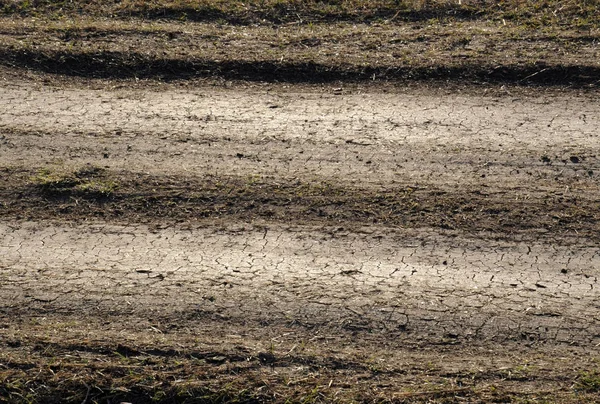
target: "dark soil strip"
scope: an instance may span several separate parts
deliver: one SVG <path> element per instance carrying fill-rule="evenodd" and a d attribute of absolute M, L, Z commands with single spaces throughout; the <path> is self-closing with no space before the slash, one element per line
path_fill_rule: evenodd
<path fill-rule="evenodd" d="M 120 11 L 119 15 L 123 17 L 135 17 L 147 19 L 187 20 L 197 22 L 209 22 L 218 21 L 234 25 L 248 25 L 262 23 L 281 24 L 302 22 L 306 23 L 351 21 L 366 23 L 386 21 L 392 20 L 396 22 L 424 22 L 433 19 L 444 20 L 469 21 L 484 17 L 482 12 L 474 8 L 461 7 L 457 5 L 446 5 L 434 8 L 426 8 L 419 10 L 410 10 L 397 7 L 383 7 L 364 9 L 345 9 L 341 7 L 310 7 L 300 2 L 296 4 L 281 4 L 272 8 L 251 10 L 243 12 L 237 12 L 209 6 L 191 7 L 180 6 L 164 7 L 146 7 Z"/>
<path fill-rule="evenodd" d="M 334 2 L 324 2 L 284 1 L 261 5 L 256 2 L 240 6 L 236 4 L 201 2 L 159 3 L 143 2 L 123 7 L 108 3 L 104 5 L 84 2 L 61 2 L 37 1 L 33 4 L 29 3 L 23 4 L 8 0 L 0 0 L 0 15 L 35 16 L 46 13 L 61 15 L 73 15 L 84 14 L 102 17 L 104 13 L 126 18 L 134 17 L 147 19 L 210 22 L 216 21 L 229 24 L 242 25 L 265 23 L 277 24 L 305 22 L 338 22 L 343 21 L 366 22 L 379 22 L 387 20 L 399 22 L 427 21 L 431 19 L 473 20 L 491 14 L 481 7 L 469 7 L 457 4 L 445 4 L 432 7 L 410 8 L 394 2 L 384 2 L 388 4 L 362 4 L 359 8 L 350 4 L 344 5 Z"/>
<path fill-rule="evenodd" d="M 206 1 L 139 1 L 135 2 L 109 1 L 58 1 L 44 0 L 22 1 L 0 0 L 0 15 L 31 17 L 46 15 L 78 17 L 83 14 L 103 18 L 108 15 L 124 18 L 134 17 L 148 19 L 204 22 L 213 21 L 237 25 L 303 23 L 350 21 L 368 23 L 395 22 L 426 22 L 433 19 L 441 21 L 505 20 L 526 23 L 532 27 L 554 24 L 596 24 L 597 8 L 596 1 L 579 2 L 575 5 L 565 5 L 557 0 L 524 2 L 514 0 L 473 2 L 373 0 L 369 1 L 302 1 L 298 0 L 227 2 L 210 0 Z"/>
<path fill-rule="evenodd" d="M 600 67 L 587 65 L 515 64 L 500 66 L 473 64 L 417 66 L 387 66 L 367 67 L 351 65 L 329 65 L 312 62 L 292 62 L 233 60 L 223 61 L 195 58 L 184 59 L 172 58 L 156 58 L 133 52 L 126 53 L 105 51 L 88 53 L 57 51 L 40 52 L 33 50 L 2 48 L 0 52 L 0 65 L 28 69 L 49 73 L 88 78 L 126 79 L 131 78 L 157 79 L 167 81 L 206 78 L 268 82 L 310 83 L 324 83 L 342 81 L 356 82 L 377 81 L 451 81 L 464 83 L 499 83 L 541 86 L 570 86 L 575 87 L 594 86 L 600 83 Z"/>
<path fill-rule="evenodd" d="M 556 402 L 593 402 L 594 389 L 582 390 L 582 382 L 571 383 L 576 376 L 576 370 L 529 370 L 511 375 L 509 368 L 502 371 L 459 369 L 448 374 L 447 370 L 409 359 L 399 367 L 379 367 L 371 359 L 362 359 L 360 354 L 356 354 L 356 359 L 348 359 L 338 354 L 317 356 L 266 351 L 255 353 L 241 346 L 226 350 L 203 353 L 184 348 L 172 355 L 158 355 L 137 345 L 119 345 L 105 337 L 96 337 L 95 341 L 72 345 L 68 343 L 48 343 L 47 338 L 24 340 L 18 348 L 6 348 L 6 365 L 0 367 L 0 401 L 4 403 L 126 403 L 290 403 L 361 402 L 365 403 L 498 402 L 528 401 L 532 396 L 543 401 L 551 397 L 562 397 Z M 402 388 L 408 382 L 412 387 L 419 380 L 414 374 L 436 381 L 451 379 L 455 382 L 444 389 L 430 382 L 418 388 Z M 285 368 L 305 369 L 306 377 L 289 379 Z M 515 381 L 524 382 L 535 391 L 512 392 Z M 389 390 L 369 389 L 372 385 L 399 386 Z M 548 392 L 543 387 L 558 383 L 561 387 Z M 488 384 L 493 384 L 493 389 L 484 388 Z M 128 355 L 140 351 L 141 355 Z"/>
<path fill-rule="evenodd" d="M 84 220 L 89 218 L 150 223 L 159 222 L 172 223 L 217 220 L 269 221 L 273 222 L 319 224 L 350 227 L 375 223 L 403 227 L 427 227 L 474 232 L 487 231 L 507 236 L 530 233 L 536 236 L 547 235 L 552 237 L 577 235 L 600 241 L 600 203 L 596 200 L 562 196 L 561 190 L 539 192 L 530 199 L 516 201 L 510 191 L 486 195 L 475 189 L 440 190 L 426 187 L 398 187 L 379 190 L 341 187 L 323 182 L 311 182 L 276 180 L 266 178 L 251 180 L 235 177 L 190 177 L 154 176 L 144 174 L 83 169 L 78 173 L 58 180 L 55 174 L 49 182 L 34 171 L 4 169 L 0 183 L 0 217 L 13 217 L 31 219 L 61 219 Z"/>

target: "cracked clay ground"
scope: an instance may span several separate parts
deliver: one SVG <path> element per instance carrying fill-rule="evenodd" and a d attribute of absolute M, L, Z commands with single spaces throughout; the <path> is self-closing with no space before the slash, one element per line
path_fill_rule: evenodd
<path fill-rule="evenodd" d="M 351 400 L 368 391 L 371 398 L 422 401 L 441 399 L 485 401 L 500 391 L 505 400 L 534 393 L 577 402 L 576 384 L 583 373 L 597 371 L 600 352 L 598 211 L 600 167 L 598 137 L 600 105 L 592 94 L 526 92 L 489 94 L 341 89 L 315 87 L 159 88 L 37 84 L 11 80 L 0 83 L 0 366 L 12 375 L 32 369 L 44 374 L 49 352 L 64 363 L 98 363 L 116 351 L 128 356 L 158 357 L 160 349 L 183 361 L 202 355 L 206 386 L 284 376 L 313 383 L 325 397 Z M 96 200 L 81 190 L 50 194 L 39 187 L 42 175 L 74 172 L 90 166 L 117 184 L 112 194 Z M 89 375 L 85 385 L 103 385 L 98 376 Z"/>

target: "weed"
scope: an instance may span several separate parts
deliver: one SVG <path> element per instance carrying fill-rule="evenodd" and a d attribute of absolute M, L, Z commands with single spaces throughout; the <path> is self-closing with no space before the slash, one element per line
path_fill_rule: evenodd
<path fill-rule="evenodd" d="M 590 372 L 580 372 L 579 376 L 575 384 L 574 389 L 579 392 L 592 393 L 600 392 L 600 371 L 592 371 Z"/>
<path fill-rule="evenodd" d="M 55 169 L 44 168 L 39 171 L 37 175 L 31 178 L 33 185 L 40 190 L 42 194 L 48 197 L 73 196 L 93 199 L 109 197 L 114 193 L 118 186 L 117 182 L 107 177 L 104 169 L 93 166 L 86 166 L 77 170 L 73 170 L 62 167 Z"/>
<path fill-rule="evenodd" d="M 32 178 L 32 182 L 41 188 L 45 192 L 60 192 L 66 189 L 70 189 L 78 184 L 78 180 L 70 172 L 57 171 L 45 168 L 39 171 L 38 175 Z"/>
<path fill-rule="evenodd" d="M 309 404 L 319 402 L 322 395 L 319 390 L 321 386 L 317 385 L 305 396 L 300 399 L 302 400 L 298 400 L 303 404 Z"/>
<path fill-rule="evenodd" d="M 104 181 L 93 180 L 80 184 L 77 188 L 78 192 L 89 195 L 96 195 L 108 197 L 115 191 L 117 187 L 117 183 L 113 181 L 108 180 Z"/>

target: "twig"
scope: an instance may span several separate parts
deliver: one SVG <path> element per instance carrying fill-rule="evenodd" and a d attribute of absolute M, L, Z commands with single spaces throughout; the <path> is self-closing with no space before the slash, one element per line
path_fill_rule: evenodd
<path fill-rule="evenodd" d="M 444 396 L 452 394 L 468 392 L 474 392 L 471 387 L 467 387 L 463 388 L 459 388 L 439 390 L 430 391 L 410 392 L 406 392 L 398 393 L 394 394 L 394 398 L 406 398 L 424 396 Z"/>
<path fill-rule="evenodd" d="M 518 81 L 520 82 L 524 81 L 535 76 L 548 70 L 549 70 L 549 68 L 545 68 L 528 76 Z"/>
<path fill-rule="evenodd" d="M 86 396 L 85 397 L 82 403 L 82 404 L 86 404 L 88 400 L 91 389 L 91 387 L 85 383 L 84 384 L 87 388 Z"/>

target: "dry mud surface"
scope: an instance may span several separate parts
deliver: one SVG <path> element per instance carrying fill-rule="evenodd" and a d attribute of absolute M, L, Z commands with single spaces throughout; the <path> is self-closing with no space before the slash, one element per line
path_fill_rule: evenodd
<path fill-rule="evenodd" d="M 6 80 L 0 84 L 0 350 L 0 367 L 7 401 L 17 401 L 28 392 L 51 400 L 68 391 L 70 401 L 115 400 L 151 401 L 186 393 L 221 394 L 222 400 L 296 401 L 505 401 L 541 399 L 571 402 L 591 400 L 600 351 L 599 277 L 599 105 L 595 94 L 500 90 L 496 95 L 427 91 L 293 86 L 189 87 L 52 85 Z M 31 380 L 29 390 L 16 386 L 23 379 Z"/>

